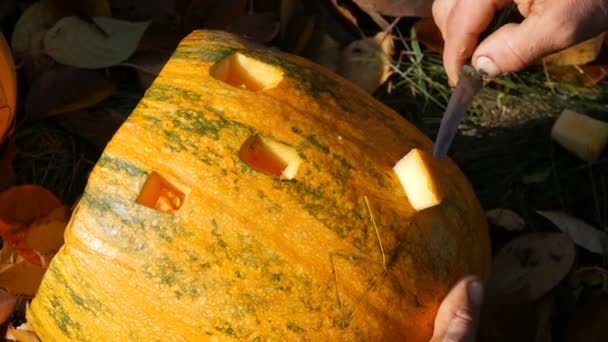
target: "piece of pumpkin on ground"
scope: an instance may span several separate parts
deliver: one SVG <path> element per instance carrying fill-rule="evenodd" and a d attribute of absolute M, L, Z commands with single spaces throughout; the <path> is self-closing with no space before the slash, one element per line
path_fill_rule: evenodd
<path fill-rule="evenodd" d="M 431 157 L 427 155 L 424 151 L 414 148 L 400 160 L 397 163 L 393 168 L 399 179 L 404 189 L 410 203 L 415 210 L 419 211 L 441 204 L 442 196 L 438 183 L 434 174 Z"/>
<path fill-rule="evenodd" d="M 552 128 L 551 135 L 553 139 L 565 148 L 579 157 L 587 161 L 592 161 L 597 160 L 608 142 L 608 122 L 604 122 L 570 110 L 564 110 L 558 118 Z"/>

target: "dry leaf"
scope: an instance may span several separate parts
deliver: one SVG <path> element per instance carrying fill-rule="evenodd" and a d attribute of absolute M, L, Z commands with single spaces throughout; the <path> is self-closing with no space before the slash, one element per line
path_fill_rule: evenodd
<path fill-rule="evenodd" d="M 487 286 L 487 292 L 489 296 L 500 297 L 516 295 L 525 300 L 533 301 L 543 296 L 559 283 L 570 271 L 575 257 L 575 248 L 573 242 L 566 234 L 558 233 L 529 233 L 521 236 L 507 243 L 499 252 L 493 262 L 492 271 Z"/>
<path fill-rule="evenodd" d="M 7 339 L 16 341 L 17 342 L 40 342 L 40 340 L 33 329 L 30 324 L 25 323 L 14 329 L 12 325 L 8 327 L 6 337 Z"/>
<path fill-rule="evenodd" d="M 430 51 L 442 54 L 444 46 L 444 41 L 441 32 L 435 23 L 434 18 L 423 18 L 415 23 L 415 28 L 416 34 L 418 41 Z"/>
<path fill-rule="evenodd" d="M 28 225 L 40 218 L 45 216 L 54 209 L 62 206 L 61 202 L 53 193 L 46 189 L 37 185 L 29 184 L 12 187 L 0 194 L 0 225 L 3 223 L 11 225 Z"/>
<path fill-rule="evenodd" d="M 76 17 L 65 17 L 59 21 L 44 35 L 44 47 L 47 54 L 60 63 L 80 68 L 102 68 L 116 65 L 128 59 L 136 49 L 144 32 L 151 22 L 131 22 L 105 17 L 93 17 L 93 21 L 110 36 L 106 37 L 90 25 Z"/>
<path fill-rule="evenodd" d="M 9 318 L 14 311 L 19 297 L 13 294 L 7 292 L 3 290 L 0 290 L 0 325 L 4 324 Z"/>
<path fill-rule="evenodd" d="M 525 221 L 518 214 L 511 210 L 507 209 L 498 208 L 486 211 L 486 215 L 489 221 L 495 225 L 499 226 L 511 232 L 516 231 L 520 231 L 524 229 L 525 225 Z"/>
<path fill-rule="evenodd" d="M 584 86 L 593 86 L 604 80 L 608 77 L 608 65 L 600 65 L 592 64 L 590 65 L 568 66 L 548 66 L 546 70 L 549 75 L 553 80 L 572 83 Z"/>
<path fill-rule="evenodd" d="M 58 20 L 49 8 L 49 4 L 47 0 L 42 0 L 32 4 L 22 13 L 15 26 L 11 39 L 11 44 L 14 54 L 20 58 L 26 55 L 35 54 L 43 50 L 43 39 L 45 34 L 55 23 Z"/>
<path fill-rule="evenodd" d="M 543 58 L 542 61 L 547 65 L 558 65 L 562 66 L 567 65 L 582 65 L 594 61 L 599 54 L 602 47 L 605 34 L 604 32 L 596 36 L 559 52 L 550 55 Z"/>
<path fill-rule="evenodd" d="M 13 139 L 10 139 L 0 146 L 0 192 L 11 186 L 15 184 L 15 171 L 13 166 L 13 162 L 16 152 L 16 145 Z"/>
<path fill-rule="evenodd" d="M 87 141 L 100 148 L 104 148 L 118 129 L 126 119 L 129 113 L 120 113 L 116 111 L 102 110 L 94 112 L 82 111 L 78 111 L 61 116 L 60 121 L 62 125 L 75 134 L 81 137 Z"/>
<path fill-rule="evenodd" d="M 32 249 L 40 255 L 47 255 L 56 252 L 64 243 L 64 232 L 70 218 L 69 208 L 65 206 L 54 209 L 46 216 L 37 220 L 30 225 L 26 231 L 25 242 L 28 248 Z"/>
<path fill-rule="evenodd" d="M 15 250 L 10 245 L 5 244 L 2 249 L 0 257 L 0 288 L 4 289 L 8 292 L 14 294 L 29 297 L 33 297 L 39 288 L 41 281 L 46 269 L 28 262 Z"/>
<path fill-rule="evenodd" d="M 226 26 L 226 31 L 241 35 L 255 41 L 262 43 L 267 43 L 276 38 L 280 31 L 280 24 L 274 13 L 270 12 L 254 13 L 248 13 L 240 17 L 233 24 Z"/>
<path fill-rule="evenodd" d="M 390 60 L 394 51 L 394 45 L 390 32 L 381 31 L 373 37 L 357 40 L 348 45 L 341 53 L 339 58 L 337 71 L 341 75 L 371 94 L 390 77 L 392 70 L 390 66 Z"/>
<path fill-rule="evenodd" d="M 331 0 L 331 2 L 335 8 L 348 22 L 352 24 L 353 27 L 358 27 L 358 22 L 356 17 L 352 14 L 351 10 L 347 8 L 344 4 L 338 2 L 338 0 Z"/>
<path fill-rule="evenodd" d="M 548 219 L 558 228 L 565 233 L 570 236 L 573 241 L 578 245 L 594 253 L 605 254 L 608 250 L 608 235 L 605 233 L 591 226 L 586 223 L 563 212 L 555 211 L 537 211 L 537 213 Z"/>
<path fill-rule="evenodd" d="M 352 0 L 363 9 L 370 8 L 383 15 L 394 17 L 428 17 L 432 16 L 432 1 L 424 0 Z"/>
<path fill-rule="evenodd" d="M 74 111 L 90 107 L 106 99 L 113 94 L 115 87 L 114 83 L 105 78 L 102 74 L 95 70 L 77 68 L 65 65 L 58 65 L 55 67 L 42 73 L 33 83 L 28 92 L 25 102 L 25 112 L 29 120 L 33 120 Z"/>

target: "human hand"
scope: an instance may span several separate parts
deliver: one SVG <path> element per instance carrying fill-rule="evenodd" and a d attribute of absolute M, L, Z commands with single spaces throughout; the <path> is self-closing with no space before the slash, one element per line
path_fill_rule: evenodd
<path fill-rule="evenodd" d="M 483 296 L 483 289 L 480 281 L 474 277 L 467 277 L 460 280 L 451 290 L 441 304 L 438 310 L 435 321 L 433 336 L 429 342 L 474 342 L 475 340 Z"/>
<path fill-rule="evenodd" d="M 562 50 L 608 30 L 608 0 L 433 0 L 433 17 L 442 34 L 444 42 L 443 62 L 451 85 L 455 85 L 460 67 L 471 58 L 472 64 L 478 71 L 482 71 L 490 77 L 494 77 L 500 74 L 519 71 L 546 55 Z M 519 24 L 509 23 L 499 28 L 480 43 L 479 36 L 490 24 L 497 10 L 513 2 L 517 5 L 519 12 L 526 18 Z"/>

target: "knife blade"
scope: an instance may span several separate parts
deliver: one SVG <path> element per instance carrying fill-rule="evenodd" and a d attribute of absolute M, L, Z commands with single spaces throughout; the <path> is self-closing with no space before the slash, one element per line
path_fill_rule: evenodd
<path fill-rule="evenodd" d="M 469 64 L 465 64 L 459 72 L 459 78 L 449 101 L 445 112 L 442 118 L 439 130 L 436 139 L 433 154 L 435 158 L 445 158 L 449 149 L 456 134 L 459 124 L 464 118 L 475 96 L 481 89 L 483 85 L 483 76 L 478 72 Z"/>

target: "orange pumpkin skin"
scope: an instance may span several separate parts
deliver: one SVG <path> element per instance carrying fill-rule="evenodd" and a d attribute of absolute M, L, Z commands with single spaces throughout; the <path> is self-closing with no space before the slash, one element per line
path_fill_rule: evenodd
<path fill-rule="evenodd" d="M 398 114 L 343 79 L 304 59 L 254 46 L 234 36 L 216 31 L 195 31 L 183 41 L 140 103 L 106 148 L 92 172 L 85 191 L 66 230 L 65 243 L 51 263 L 26 316 L 42 340 L 165 340 L 180 341 L 235 340 L 429 341 L 436 312 L 441 300 L 460 276 L 475 274 L 485 278 L 490 268 L 490 247 L 485 216 L 467 180 L 450 159 L 437 160 L 434 171 L 445 197 L 441 205 L 415 213 L 391 167 L 413 147 L 431 152 L 433 143 Z M 255 170 L 238 157 L 242 143 L 256 133 L 295 147 L 303 161 L 293 181 Z M 231 86 L 209 75 L 212 66 L 235 51 L 279 68 L 285 73 L 276 87 L 255 91 Z"/>
<path fill-rule="evenodd" d="M 4 141 L 12 126 L 15 114 L 17 98 L 17 84 L 15 67 L 11 51 L 5 39 L 4 35 L 0 31 L 0 144 Z"/>

